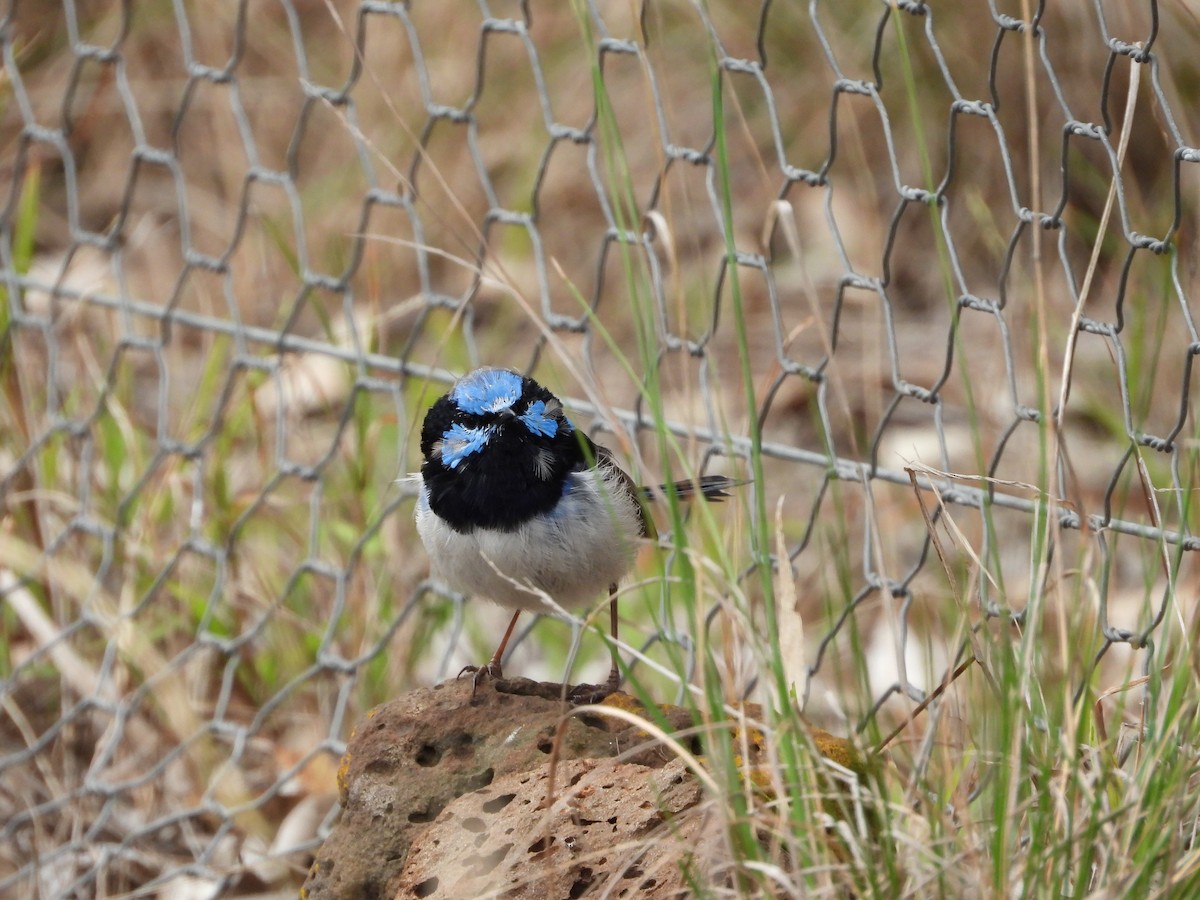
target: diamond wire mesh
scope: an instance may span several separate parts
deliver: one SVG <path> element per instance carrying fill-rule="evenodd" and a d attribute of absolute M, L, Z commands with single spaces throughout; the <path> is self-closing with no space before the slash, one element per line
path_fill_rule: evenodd
<path fill-rule="evenodd" d="M 11 2 L 3 16 L 2 164 L 11 184 L 2 213 L 4 435 L 0 439 L 4 709 L 0 733 L 1 889 L 58 895 L 254 886 L 293 878 L 333 817 L 332 771 L 354 717 L 407 682 L 441 676 L 462 660 L 463 605 L 438 600 L 412 547 L 411 486 L 390 483 L 414 465 L 411 434 L 436 384 L 480 361 L 531 369 L 633 457 L 651 456 L 652 426 L 612 347 L 634 345 L 641 271 L 670 428 L 707 453 L 749 453 L 749 414 L 762 428 L 769 505 L 780 499 L 808 642 L 801 663 L 809 706 L 874 715 L 894 694 L 923 698 L 958 652 L 921 653 L 940 633 L 929 597 L 947 590 L 909 478 L 937 492 L 933 518 L 953 521 L 989 574 L 969 588 L 981 616 L 1022 620 L 1032 524 L 1047 511 L 1036 491 L 1046 383 L 1072 387 L 1063 411 L 1059 550 L 1103 559 L 1087 675 L 1121 647 L 1133 656 L 1160 633 L 1171 596 L 1196 584 L 1191 558 L 1161 548 L 1196 549 L 1188 497 L 1196 478 L 1190 366 L 1200 344 L 1189 306 L 1196 293 L 1197 73 L 1187 5 L 1074 3 L 1021 20 L 1019 4 L 836 3 L 582 5 L 578 16 L 558 4 L 282 3 L 159 6 L 68 2 L 50 12 Z M 848 653 L 868 654 L 871 696 L 858 708 L 830 700 Z M 759 406 L 748 411 L 737 380 L 736 300 L 741 299 Z M 711 90 L 719 68 L 728 147 L 723 162 Z M 647 642 L 689 640 L 662 622 Z"/>

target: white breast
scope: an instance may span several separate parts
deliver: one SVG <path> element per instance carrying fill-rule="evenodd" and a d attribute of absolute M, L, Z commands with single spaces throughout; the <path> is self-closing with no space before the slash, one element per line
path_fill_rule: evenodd
<path fill-rule="evenodd" d="M 416 526 L 432 562 L 433 575 L 465 594 L 484 596 L 508 608 L 547 612 L 539 593 L 548 594 L 560 607 L 577 607 L 591 603 L 627 573 L 633 561 L 641 528 L 636 501 L 614 485 L 610 488 L 598 469 L 570 475 L 569 487 L 555 509 L 529 521 L 513 532 L 478 529 L 466 535 L 454 531 L 429 508 L 427 493 L 423 488 L 416 507 Z"/>

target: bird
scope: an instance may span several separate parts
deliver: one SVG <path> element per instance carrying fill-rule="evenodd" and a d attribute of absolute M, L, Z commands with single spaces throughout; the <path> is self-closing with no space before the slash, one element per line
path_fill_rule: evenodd
<path fill-rule="evenodd" d="M 465 667 L 458 676 L 473 672 L 475 689 L 482 680 L 503 678 L 502 659 L 521 612 L 552 612 L 544 597 L 565 608 L 586 606 L 607 589 L 610 613 L 612 668 L 604 685 L 581 685 L 571 693 L 576 702 L 596 702 L 619 688 L 617 593 L 619 582 L 632 567 L 640 540 L 658 536 L 644 504 L 671 491 L 683 499 L 700 495 L 713 500 L 723 499 L 737 482 L 718 474 L 656 487 L 640 487 L 619 465 L 610 450 L 594 442 L 569 419 L 558 397 L 533 379 L 510 369 L 483 366 L 462 377 L 427 410 L 420 433 L 420 488 L 415 507 L 415 523 L 435 577 L 461 594 L 485 597 L 514 612 L 498 646 L 487 665 Z"/>

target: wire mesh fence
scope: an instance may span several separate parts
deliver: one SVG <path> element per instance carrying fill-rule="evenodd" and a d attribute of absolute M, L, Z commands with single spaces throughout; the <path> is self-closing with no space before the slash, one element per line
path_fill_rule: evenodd
<path fill-rule="evenodd" d="M 332 776 L 352 721 L 374 702 L 472 661 L 471 620 L 492 612 L 436 591 L 411 526 L 414 431 L 426 406 L 452 377 L 481 362 L 530 371 L 642 473 L 656 470 L 653 422 L 624 359 L 656 368 L 668 423 L 699 465 L 762 450 L 766 507 L 779 515 L 784 551 L 773 558 L 798 583 L 796 669 L 809 710 L 858 724 L 897 703 L 923 699 L 960 657 L 961 637 L 940 616 L 948 591 L 968 623 L 1025 622 L 1028 599 L 1049 574 L 1029 572 L 1030 547 L 1048 518 L 1060 556 L 1101 559 L 1074 677 L 1080 686 L 1112 658 L 1133 661 L 1167 629 L 1175 598 L 1194 592 L 1196 447 L 1191 398 L 1199 184 L 1196 9 L 1187 3 L 760 3 L 413 3 L 133 4 L 66 1 L 51 10 L 10 1 L 1 21 L 0 166 L 8 177 L 1 213 L 0 483 L 3 712 L 0 716 L 0 891 L 68 895 L 259 889 L 297 878 L 335 813 Z M 867 655 L 867 695 L 838 695 L 850 657 Z M 664 613 L 641 638 L 693 646 Z M 561 678 L 561 658 L 525 643 L 531 668 Z M 752 376 L 752 407 L 739 375 L 743 357 Z"/>

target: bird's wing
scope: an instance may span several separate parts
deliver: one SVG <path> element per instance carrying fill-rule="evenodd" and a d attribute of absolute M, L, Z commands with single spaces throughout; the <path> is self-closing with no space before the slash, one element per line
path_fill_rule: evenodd
<path fill-rule="evenodd" d="M 718 502 L 730 496 L 729 489 L 745 484 L 745 480 L 737 480 L 721 475 L 705 475 L 693 480 L 682 480 L 669 484 L 653 486 L 640 486 L 625 472 L 609 449 L 592 441 L 586 434 L 580 434 L 596 467 L 604 467 L 613 478 L 636 502 L 642 527 L 641 537 L 657 538 L 657 528 L 645 509 L 646 504 L 664 499 L 668 491 L 673 491 L 679 499 L 689 500 L 701 495 L 708 500 Z"/>
<path fill-rule="evenodd" d="M 584 434 L 584 439 L 597 468 L 603 468 L 609 476 L 610 483 L 614 482 L 633 500 L 638 512 L 641 528 L 640 536 L 653 539 L 657 537 L 657 531 L 653 521 L 646 512 L 644 506 L 646 499 L 644 493 L 619 464 L 611 451 L 606 447 L 596 444 Z"/>

